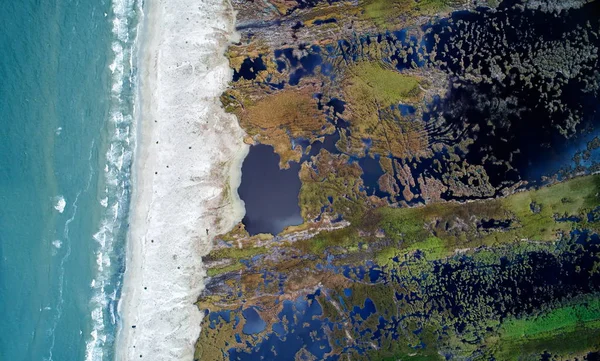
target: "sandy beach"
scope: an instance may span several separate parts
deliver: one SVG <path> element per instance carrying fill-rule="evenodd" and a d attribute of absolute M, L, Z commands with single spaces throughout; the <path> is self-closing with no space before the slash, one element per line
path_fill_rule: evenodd
<path fill-rule="evenodd" d="M 195 342 L 200 332 L 201 313 L 194 303 L 201 292 L 206 274 L 200 258 L 209 252 L 214 235 L 228 230 L 242 218 L 244 210 L 236 190 L 241 179 L 241 164 L 248 151 L 248 146 L 243 143 L 243 132 L 234 116 L 225 113 L 218 99 L 233 76 L 224 53 L 228 43 L 235 40 L 234 24 L 235 15 L 229 3 L 222 0 L 171 0 L 145 3 L 139 60 L 140 76 L 140 91 L 134 183 L 124 287 L 119 307 L 122 322 L 116 347 L 118 360 L 192 360 Z"/>

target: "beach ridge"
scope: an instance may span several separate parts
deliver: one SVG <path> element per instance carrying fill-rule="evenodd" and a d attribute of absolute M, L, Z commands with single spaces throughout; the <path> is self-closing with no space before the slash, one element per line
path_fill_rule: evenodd
<path fill-rule="evenodd" d="M 234 75 L 224 54 L 229 43 L 236 40 L 234 11 L 228 1 L 214 0 L 199 2 L 187 0 L 170 1 L 146 2 L 143 7 L 145 16 L 139 54 L 140 74 L 140 92 L 134 182 L 125 279 L 119 310 L 122 320 L 117 345 L 117 360 L 150 359 L 154 361 L 167 360 L 192 360 L 196 341 L 200 332 L 202 314 L 195 303 L 204 286 L 203 281 L 206 275 L 201 258 L 210 251 L 213 237 L 230 229 L 243 218 L 244 208 L 236 190 L 241 180 L 241 165 L 250 147 L 243 143 L 244 132 L 233 115 L 224 112 L 219 98 Z"/>

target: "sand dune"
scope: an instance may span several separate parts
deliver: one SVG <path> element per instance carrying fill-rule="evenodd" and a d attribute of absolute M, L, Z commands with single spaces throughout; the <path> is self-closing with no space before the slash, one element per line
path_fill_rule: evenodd
<path fill-rule="evenodd" d="M 213 235 L 228 230 L 243 217 L 244 210 L 236 191 L 240 181 L 241 164 L 248 151 L 248 146 L 242 143 L 243 132 L 234 116 L 225 113 L 220 104 L 219 97 L 233 76 L 224 53 L 228 43 L 234 39 L 235 15 L 228 2 L 220 0 L 170 0 L 146 3 L 140 55 L 140 106 L 133 195 L 125 283 L 120 308 L 122 325 L 117 346 L 118 360 L 149 359 L 154 361 L 169 360 L 192 360 L 194 344 L 200 332 L 201 313 L 194 304 L 203 287 L 204 270 L 200 258 L 209 251 Z"/>

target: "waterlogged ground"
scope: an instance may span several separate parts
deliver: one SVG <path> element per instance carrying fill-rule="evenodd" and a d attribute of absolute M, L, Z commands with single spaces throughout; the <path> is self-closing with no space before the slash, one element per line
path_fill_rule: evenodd
<path fill-rule="evenodd" d="M 363 221 L 335 231 L 323 232 L 311 238 L 299 239 L 283 236 L 274 240 L 244 239 L 242 250 L 233 242 L 210 255 L 206 261 L 226 260 L 241 267 L 235 272 L 217 267 L 197 305 L 208 312 L 196 351 L 199 359 L 257 360 L 261 359 L 293 360 L 297 358 L 336 360 L 346 355 L 359 360 L 427 359 L 538 359 L 545 353 L 573 356 L 600 349 L 600 238 L 597 233 L 600 229 L 600 176 L 586 176 L 536 190 L 517 193 L 505 198 L 460 204 L 445 203 L 416 208 L 381 208 L 371 211 Z"/>
<path fill-rule="evenodd" d="M 232 231 L 216 238 L 214 250 L 204 259 L 210 277 L 197 305 L 206 312 L 195 356 L 203 360 L 507 360 L 596 359 L 600 346 L 600 200 L 599 151 L 599 89 L 600 4 L 595 1 L 501 1 L 401 0 L 253 2 L 234 0 L 242 40 L 227 51 L 235 75 L 231 87 L 221 98 L 226 110 L 236 115 L 253 145 L 244 165 L 240 196 L 246 203 L 247 217 Z"/>

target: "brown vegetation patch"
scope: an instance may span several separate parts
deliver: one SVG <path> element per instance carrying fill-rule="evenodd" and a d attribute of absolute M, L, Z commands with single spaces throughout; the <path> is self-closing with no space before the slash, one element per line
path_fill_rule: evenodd
<path fill-rule="evenodd" d="M 333 126 L 327 122 L 324 115 L 318 108 L 318 101 L 313 96 L 317 91 L 316 86 L 310 85 L 299 88 L 292 88 L 270 94 L 236 111 L 240 119 L 240 124 L 256 142 L 272 145 L 281 158 L 280 164 L 284 169 L 289 161 L 300 161 L 301 147 L 292 148 L 290 137 L 301 137 L 312 140 L 319 136 L 333 132 Z"/>
<path fill-rule="evenodd" d="M 364 152 L 365 145 L 362 139 L 372 139 L 371 152 L 386 156 L 391 154 L 395 157 L 404 158 L 419 156 L 425 156 L 428 152 L 428 140 L 422 122 L 406 118 L 396 107 L 399 103 L 419 105 L 423 99 L 423 89 L 427 82 L 419 76 L 403 74 L 376 62 L 363 62 L 349 68 L 345 76 L 344 85 L 344 98 L 348 104 L 350 124 L 350 135 L 342 140 L 340 146 L 344 147 L 343 151 L 362 156 Z"/>

